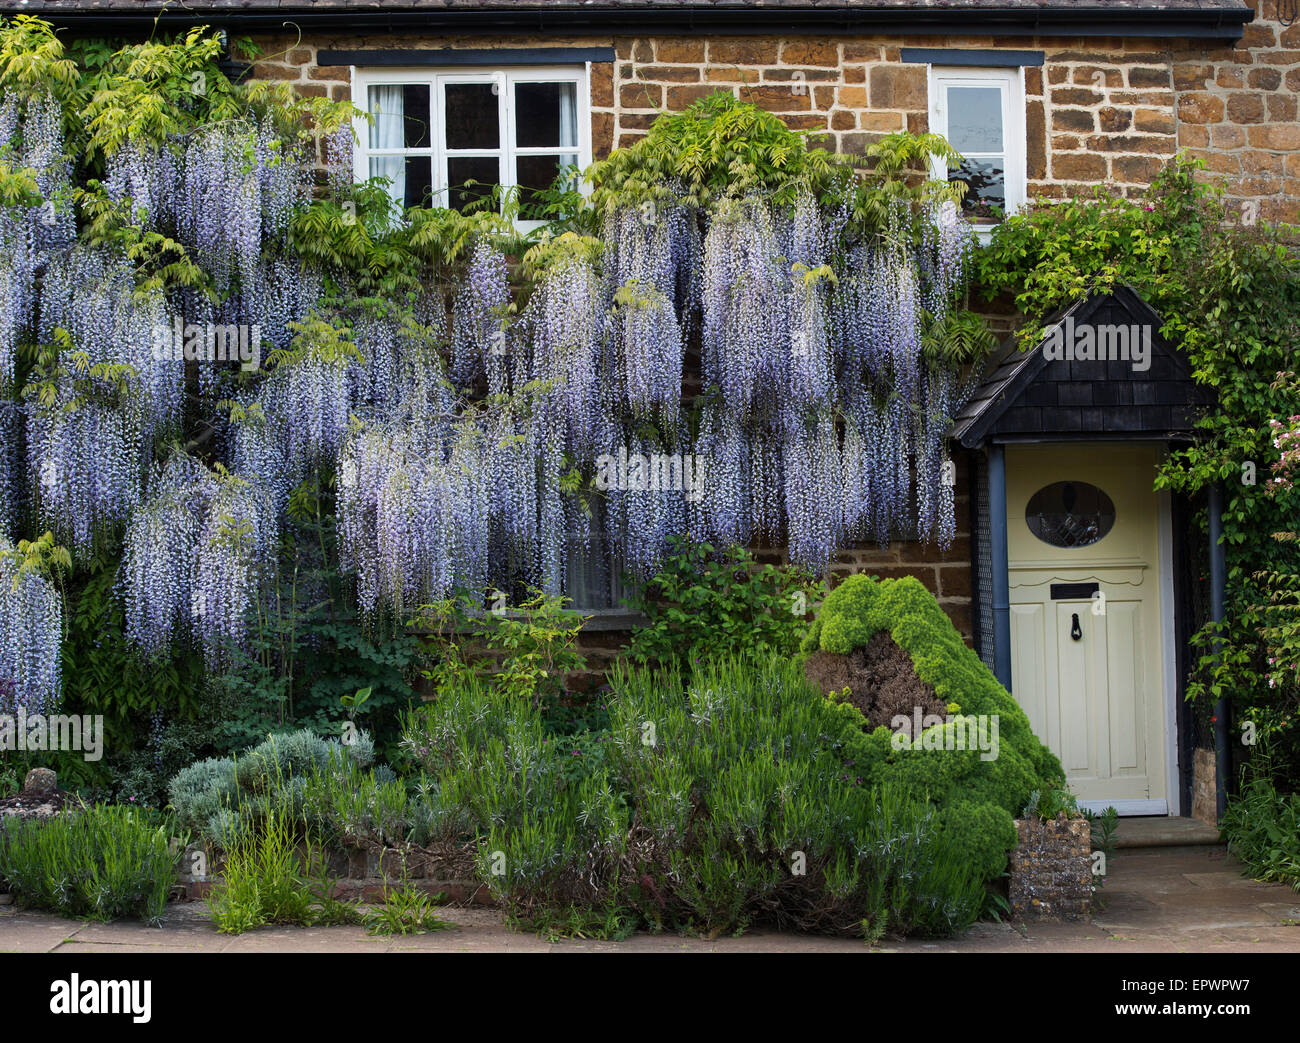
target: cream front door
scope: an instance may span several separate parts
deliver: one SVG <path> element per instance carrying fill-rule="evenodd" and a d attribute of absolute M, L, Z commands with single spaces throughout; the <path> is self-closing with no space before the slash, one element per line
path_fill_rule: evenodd
<path fill-rule="evenodd" d="M 1156 447 L 1096 444 L 1009 446 L 1005 449 L 1013 696 L 1026 712 L 1037 735 L 1058 755 L 1080 804 L 1098 811 L 1112 804 L 1123 814 L 1167 814 L 1164 661 L 1160 569 L 1159 501 L 1151 486 L 1161 453 Z"/>

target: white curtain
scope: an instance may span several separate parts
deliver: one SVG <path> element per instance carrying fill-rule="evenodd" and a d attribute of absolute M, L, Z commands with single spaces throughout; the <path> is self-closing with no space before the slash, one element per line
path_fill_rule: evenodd
<path fill-rule="evenodd" d="M 576 95 L 576 84 L 561 84 L 559 95 L 560 145 L 567 148 L 571 147 L 576 149 L 578 142 Z M 576 164 L 579 158 L 576 154 L 561 156 L 561 164 Z"/>
<path fill-rule="evenodd" d="M 375 121 L 372 131 L 372 147 L 378 149 L 400 149 L 405 145 L 404 124 L 404 88 L 400 85 L 370 86 L 369 93 L 370 112 Z M 388 191 L 399 206 L 405 207 L 406 189 L 406 162 L 404 156 L 376 156 L 371 159 L 370 176 L 387 178 L 390 182 Z"/>

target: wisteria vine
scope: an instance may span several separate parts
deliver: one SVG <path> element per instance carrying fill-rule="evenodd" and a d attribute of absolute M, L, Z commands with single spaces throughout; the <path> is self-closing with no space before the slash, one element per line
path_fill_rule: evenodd
<path fill-rule="evenodd" d="M 0 97 L 0 161 L 36 170 L 31 197 L 0 216 L 0 540 L 36 521 L 85 557 L 121 539 L 119 582 L 128 636 L 149 657 L 193 643 L 216 670 L 248 639 L 274 582 L 295 488 L 321 478 L 335 493 L 338 558 L 363 613 L 404 612 L 459 589 L 568 588 L 570 557 L 615 552 L 633 573 L 654 572 L 675 535 L 686 531 L 717 543 L 783 542 L 793 563 L 823 569 L 846 543 L 907 537 L 949 544 L 956 533 L 944 433 L 964 386 L 926 338 L 959 299 L 968 276 L 971 231 L 950 203 L 907 214 L 868 235 L 806 193 L 783 207 L 760 195 L 723 198 L 705 210 L 664 201 L 610 208 L 597 252 L 558 252 L 523 284 L 502 243 L 482 233 L 410 301 L 346 300 L 347 273 L 295 255 L 291 227 L 313 198 L 309 156 L 280 138 L 269 120 L 227 120 L 153 145 L 130 140 L 105 159 L 104 197 L 138 232 L 178 244 L 204 277 L 164 289 L 141 281 L 132 256 L 107 242 L 79 243 L 70 211 L 59 201 L 70 176 L 54 101 Z M 0 668 L 34 706 L 57 698 L 57 668 L 42 660 L 61 627 L 57 592 L 28 573 L 1 597 Z M 224 373 L 171 350 L 186 328 L 251 328 L 266 362 L 253 373 Z M 351 133 L 325 139 L 326 189 L 337 197 L 350 190 Z M 185 445 L 183 427 L 195 402 L 208 411 L 205 434 Z M 17 388 L 23 347 L 40 360 Z"/>

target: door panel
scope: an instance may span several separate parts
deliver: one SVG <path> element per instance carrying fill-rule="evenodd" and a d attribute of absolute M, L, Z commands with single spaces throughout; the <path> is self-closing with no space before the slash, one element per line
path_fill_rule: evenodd
<path fill-rule="evenodd" d="M 1024 679 L 1024 699 L 1016 698 L 1026 713 L 1036 735 L 1056 737 L 1057 733 L 1055 722 L 1049 718 L 1048 707 L 1055 704 L 1055 693 L 1048 688 L 1055 688 L 1055 670 L 1047 671 L 1045 661 L 1047 646 L 1043 639 L 1044 629 L 1044 607 L 1040 604 L 1013 604 L 1010 611 L 1013 658 L 1013 676 Z"/>
<path fill-rule="evenodd" d="M 1071 788 L 1083 802 L 1141 802 L 1146 814 L 1167 810 L 1163 718 L 1163 655 L 1160 620 L 1158 502 L 1151 485 L 1159 458 L 1157 448 L 1099 444 L 1090 446 L 1011 446 L 1006 449 L 1008 531 L 1013 695 L 1029 716 L 1034 732 L 1060 757 Z M 1088 483 L 1102 489 L 1114 504 L 1114 524 L 1101 538 L 1086 546 L 1058 547 L 1033 535 L 1024 513 L 1032 495 L 1052 483 Z M 1052 584 L 1097 583 L 1101 601 L 1076 596 L 1052 598 Z M 1077 615 L 1079 638 L 1071 636 Z"/>
<path fill-rule="evenodd" d="M 1144 637 L 1141 602 L 1108 603 L 1105 628 L 1108 673 L 1111 768 L 1112 774 L 1144 775 L 1146 741 L 1142 703 L 1143 683 L 1143 653 L 1141 642 Z"/>

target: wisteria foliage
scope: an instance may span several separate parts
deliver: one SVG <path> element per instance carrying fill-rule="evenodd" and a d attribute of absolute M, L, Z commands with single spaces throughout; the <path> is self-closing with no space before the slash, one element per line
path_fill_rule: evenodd
<path fill-rule="evenodd" d="M 358 334 L 361 359 L 351 366 L 350 390 L 309 362 L 274 395 L 268 380 L 259 399 L 267 417 L 281 417 L 284 430 L 255 440 L 289 453 L 273 466 L 297 480 L 308 457 L 292 448 L 309 441 L 317 463 L 338 448 L 341 561 L 357 575 L 360 606 L 366 613 L 519 579 L 553 590 L 565 589 L 568 550 L 611 542 L 632 571 L 656 569 L 673 534 L 689 531 L 719 543 L 784 540 L 795 562 L 820 568 L 848 541 L 917 536 L 947 544 L 955 531 L 942 435 L 960 393 L 955 377 L 924 357 L 926 314 L 949 307 L 962 282 L 969 233 L 944 211 L 914 252 L 889 237 L 846 243 L 843 215 L 824 215 L 808 197 L 782 213 L 751 197 L 725 202 L 706 217 L 668 208 L 647 221 L 640 208 L 609 215 L 604 263 L 567 256 L 540 275 L 516 322 L 506 321 L 511 299 L 505 258 L 489 242 L 476 243 L 454 292 L 448 358 L 453 392 L 430 355 L 424 377 L 412 381 L 393 327 L 369 321 Z M 595 472 L 608 459 L 695 468 L 702 484 L 644 487 L 628 476 L 593 495 Z M 693 327 L 699 331 L 701 410 L 692 418 L 682 400 Z M 468 408 L 462 397 L 484 380 L 493 397 L 486 408 Z M 592 495 L 602 500 L 600 534 L 593 530 Z M 338 443 L 346 415 L 357 419 Z"/>
<path fill-rule="evenodd" d="M 516 295 L 507 256 L 486 237 L 473 243 L 450 287 L 431 286 L 408 312 L 369 305 L 313 317 L 326 288 L 347 284 L 337 273 L 305 267 L 290 251 L 289 221 L 310 198 L 309 168 L 265 126 L 231 121 L 154 148 L 129 144 L 107 159 L 105 190 L 142 229 L 176 238 L 209 276 L 211 286 L 140 294 L 130 264 L 107 248 L 73 246 L 69 216 L 37 207 L 0 219 L 0 386 L 8 387 L 22 338 L 65 336 L 87 365 L 127 369 L 128 395 L 87 394 L 84 375 L 64 374 L 42 399 L 0 411 L 0 532 L 16 533 L 23 513 L 33 513 L 83 554 L 107 533 L 126 532 L 119 580 L 130 638 L 150 656 L 193 641 L 216 669 L 248 638 L 273 576 L 293 487 L 317 475 L 336 479 L 339 564 L 353 575 L 362 612 L 406 611 L 458 588 L 566 588 L 569 551 L 612 546 L 633 572 L 653 572 L 673 535 L 687 531 L 719 544 L 784 541 L 793 562 L 821 569 L 846 542 L 910 536 L 947 544 L 956 532 L 943 433 L 964 392 L 956 374 L 926 355 L 926 326 L 956 304 L 967 278 L 971 232 L 950 204 L 930 209 L 919 244 L 899 232 L 856 237 L 844 212 L 827 213 L 808 195 L 781 209 L 758 196 L 724 199 L 706 213 L 661 201 L 607 213 L 602 256 L 563 257 Z M 182 450 L 160 460 L 157 450 L 178 428 L 185 402 L 185 363 L 151 352 L 157 330 L 170 328 L 183 321 L 256 326 L 273 364 L 241 382 L 204 463 Z M 0 100 L 0 157 L 37 168 L 40 191 L 53 195 L 68 177 L 53 103 Z M 24 619 L 45 613 L 29 641 L 58 630 L 58 605 L 24 578 Z M 341 191 L 350 171 L 350 137 L 327 141 L 328 178 Z M 302 323 L 337 323 L 350 350 L 315 348 Z M 201 402 L 226 389 L 208 367 L 198 367 Z M 58 677 L 30 681 L 32 699 L 54 698 Z M 644 480 L 646 475 L 693 475 L 694 487 Z M 10 673 L 20 652 L 0 641 Z M 595 485 L 617 460 L 613 484 Z"/>
<path fill-rule="evenodd" d="M 50 580 L 34 571 L 21 571 L 21 556 L 7 539 L 0 535 L 0 713 L 11 713 L 22 706 L 28 714 L 45 713 L 57 706 L 61 688 L 62 605 L 58 590 Z"/>
<path fill-rule="evenodd" d="M 162 655 L 177 643 L 196 636 L 209 667 L 217 670 L 229 662 L 233 650 L 247 645 L 251 625 L 249 615 L 274 572 L 281 526 L 275 505 L 262 484 L 216 473 L 188 456 L 177 454 L 153 475 L 151 498 L 135 514 L 125 539 L 119 579 L 126 605 L 127 634 L 147 655 Z"/>

